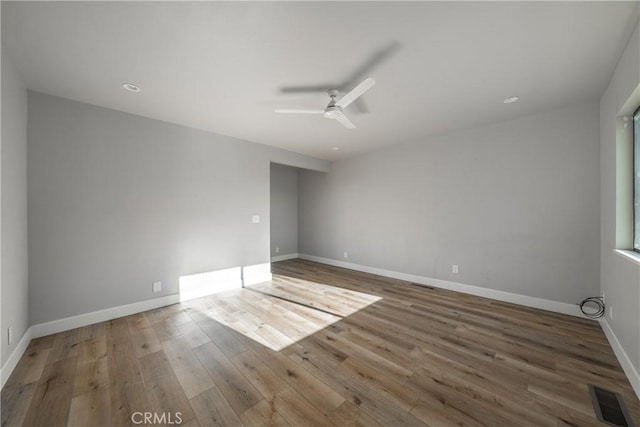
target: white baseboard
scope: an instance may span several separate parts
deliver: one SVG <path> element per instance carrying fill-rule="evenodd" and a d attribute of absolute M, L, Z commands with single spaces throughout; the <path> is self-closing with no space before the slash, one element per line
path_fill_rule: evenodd
<path fill-rule="evenodd" d="M 242 267 L 235 267 L 233 268 L 219 270 L 182 276 L 179 279 L 179 287 L 180 301 L 186 301 L 233 289 L 238 289 L 242 287 Z"/>
<path fill-rule="evenodd" d="M 534 297 L 455 282 L 398 272 L 341 261 L 325 258 L 304 254 L 299 254 L 299 258 L 339 267 L 360 271 L 364 272 L 411 282 L 416 284 L 451 290 L 459 292 L 502 301 L 545 310 L 580 317 L 584 317 L 577 305 Z"/>
<path fill-rule="evenodd" d="M 13 371 L 16 367 L 22 357 L 28 346 L 32 338 L 32 330 L 30 326 L 25 332 L 23 336 L 20 340 L 7 360 L 0 370 L 0 389 L 2 389 Z"/>
<path fill-rule="evenodd" d="M 578 308 L 571 304 L 537 298 L 465 284 L 376 268 L 304 254 L 291 254 L 281 256 L 277 261 L 288 259 L 298 258 L 411 282 L 416 284 L 436 287 L 546 310 L 555 312 L 583 317 Z M 0 389 L 3 387 L 22 357 L 32 339 L 89 325 L 181 302 L 179 293 L 166 296 L 92 312 L 34 325 L 28 328 L 14 350 L 0 370 Z M 600 323 L 605 334 L 633 388 L 640 399 L 640 375 L 621 345 L 607 321 L 602 319 Z M 267 281 L 271 279 L 270 274 L 262 269 L 255 275 L 254 280 Z"/>
<path fill-rule="evenodd" d="M 616 356 L 639 399 L 640 399 L 640 375 L 625 351 L 611 327 L 605 319 L 600 319 L 600 324 Z"/>
<path fill-rule="evenodd" d="M 2 388 L 22 357 L 32 339 L 77 328 L 133 314 L 181 302 L 179 294 L 174 294 L 166 296 L 92 312 L 43 323 L 30 326 L 0 371 L 0 389 Z"/>
<path fill-rule="evenodd" d="M 451 290 L 512 303 L 580 317 L 585 317 L 576 305 L 533 297 L 501 291 L 484 288 L 476 286 L 392 271 L 304 254 L 299 254 L 299 258 L 335 266 L 397 279 L 408 281 L 413 283 Z M 605 319 L 601 319 L 600 324 L 614 352 L 634 390 L 640 399 L 640 375 L 623 348 L 610 326 Z"/>
<path fill-rule="evenodd" d="M 242 280 L 243 286 L 248 286 L 269 281 L 272 280 L 271 267 L 271 262 L 242 267 Z"/>
<path fill-rule="evenodd" d="M 180 291 L 180 302 L 183 302 L 207 296 L 226 291 L 234 289 L 239 289 L 243 287 L 242 280 L 238 279 L 239 280 L 232 280 L 224 282 L 218 282 L 213 286 L 207 285 L 188 288 Z"/>
<path fill-rule="evenodd" d="M 53 334 L 93 324 L 181 302 L 181 292 L 161 297 L 78 315 L 30 326 L 16 348 L 0 371 L 0 389 L 12 373 L 25 351 L 31 339 Z M 272 277 L 270 270 L 270 262 L 242 268 L 242 274 L 239 267 L 236 272 L 231 272 L 234 276 L 234 280 L 224 282 L 227 286 L 230 282 L 233 288 L 240 288 L 243 284 L 248 285 L 270 281 Z M 208 295 L 221 291 L 219 286 L 202 290 L 196 286 L 192 290 L 200 293 L 196 296 L 185 293 L 182 300 Z"/>
<path fill-rule="evenodd" d="M 133 314 L 181 302 L 180 301 L 179 293 L 115 307 L 114 307 L 61 319 L 34 325 L 31 326 L 32 334 L 32 338 L 36 338 L 77 328 Z"/>
<path fill-rule="evenodd" d="M 271 262 L 275 262 L 284 261 L 286 260 L 298 258 L 298 254 L 296 253 L 291 253 L 293 254 L 288 254 L 276 256 L 272 256 L 271 258 Z"/>

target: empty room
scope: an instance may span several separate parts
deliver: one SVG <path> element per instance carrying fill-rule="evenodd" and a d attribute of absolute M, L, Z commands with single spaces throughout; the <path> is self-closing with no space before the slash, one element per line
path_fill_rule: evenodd
<path fill-rule="evenodd" d="M 463 2 L 307 1 L 221 2 L 1 1 L 0 281 L 0 426 L 384 426 L 640 426 L 640 5 L 639 1 Z"/>

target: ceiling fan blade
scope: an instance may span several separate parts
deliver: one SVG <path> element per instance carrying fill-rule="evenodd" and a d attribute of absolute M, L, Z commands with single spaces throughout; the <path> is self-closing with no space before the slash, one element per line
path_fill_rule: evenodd
<path fill-rule="evenodd" d="M 367 75 L 371 75 L 372 71 L 397 52 L 402 46 L 396 41 L 392 41 L 387 45 L 376 51 L 366 59 L 364 63 L 355 70 L 344 80 L 340 83 L 328 83 L 320 85 L 296 86 L 280 87 L 280 93 L 286 94 L 305 93 L 321 93 L 331 89 L 337 89 L 344 92 L 351 87 L 357 82 L 362 80 Z"/>
<path fill-rule="evenodd" d="M 337 87 L 335 84 L 326 84 L 322 85 L 298 86 L 292 86 L 284 87 L 280 88 L 280 93 L 286 94 L 309 93 L 326 93 L 329 89 Z"/>
<path fill-rule="evenodd" d="M 341 114 L 337 116 L 336 119 L 338 121 L 347 128 L 352 129 L 354 129 L 356 126 L 350 121 L 346 115 L 342 114 Z"/>
<path fill-rule="evenodd" d="M 366 75 L 371 75 L 374 69 L 376 68 L 399 50 L 401 46 L 397 41 L 393 41 L 374 53 L 357 69 L 337 88 L 342 91 L 343 91 L 357 82 L 362 80 Z"/>
<path fill-rule="evenodd" d="M 320 114 L 324 113 L 324 110 L 319 110 L 299 109 L 276 109 L 275 111 L 276 113 L 295 114 Z"/>
<path fill-rule="evenodd" d="M 368 90 L 375 84 L 375 80 L 372 78 L 367 78 L 352 90 L 344 96 L 337 102 L 336 101 L 336 106 L 343 108 L 347 107 L 349 105 Z"/>

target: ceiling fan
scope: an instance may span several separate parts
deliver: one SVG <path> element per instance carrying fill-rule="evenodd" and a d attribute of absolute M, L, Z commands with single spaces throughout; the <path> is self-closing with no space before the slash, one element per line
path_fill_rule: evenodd
<path fill-rule="evenodd" d="M 321 110 L 297 109 L 276 109 L 275 113 L 300 114 L 323 114 L 325 118 L 335 119 L 347 128 L 352 129 L 356 127 L 344 113 L 344 109 L 353 102 L 355 101 L 375 84 L 375 80 L 372 78 L 367 78 L 340 99 L 341 100 L 336 101 L 339 92 L 336 88 L 328 91 L 330 101 L 325 109 Z"/>
<path fill-rule="evenodd" d="M 392 41 L 367 57 L 363 63 L 343 80 L 341 81 L 325 82 L 322 84 L 302 86 L 289 86 L 280 88 L 280 93 L 285 94 L 310 93 L 317 93 L 326 92 L 330 87 L 341 92 L 345 92 L 368 75 L 373 74 L 373 71 L 387 61 L 400 50 L 401 46 L 397 41 Z M 351 109 L 358 113 L 368 113 L 369 110 L 364 100 L 364 97 L 359 97 L 354 103 Z"/>

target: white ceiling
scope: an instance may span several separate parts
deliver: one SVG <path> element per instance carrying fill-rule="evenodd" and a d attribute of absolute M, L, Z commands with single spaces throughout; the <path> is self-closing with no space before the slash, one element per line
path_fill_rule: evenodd
<path fill-rule="evenodd" d="M 2 43 L 30 89 L 329 159 L 346 157 L 395 143 L 418 140 L 431 135 L 503 120 L 581 102 L 596 101 L 603 92 L 621 52 L 638 19 L 638 2 L 343 2 L 216 2 L 2 2 Z M 369 73 L 378 82 L 364 97 L 370 112 L 359 116 L 350 106 L 346 111 L 358 128 L 351 130 L 321 116 L 274 114 L 274 108 L 323 108 L 329 99 L 323 94 L 307 95 L 279 93 L 283 86 L 341 83 L 379 51 L 394 42 L 401 47 Z M 120 88 L 122 82 L 133 82 L 143 89 L 135 95 Z M 517 94 L 522 101 L 504 106 L 503 98 Z"/>

